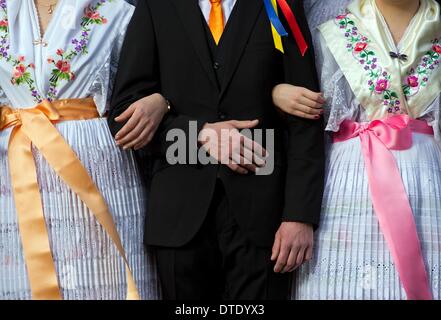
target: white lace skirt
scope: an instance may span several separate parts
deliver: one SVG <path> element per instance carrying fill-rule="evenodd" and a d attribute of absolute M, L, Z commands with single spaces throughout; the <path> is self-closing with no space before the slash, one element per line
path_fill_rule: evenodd
<path fill-rule="evenodd" d="M 407 299 L 400 282 L 397 272 L 373 210 L 368 189 L 368 183 L 359 139 L 353 139 L 348 141 L 331 145 L 328 157 L 327 175 L 320 231 L 316 233 L 315 255 L 313 261 L 301 267 L 297 274 L 293 292 L 294 298 L 300 300 L 392 300 Z M 441 299 L 440 271 L 441 257 L 441 144 L 429 135 L 414 134 L 414 146 L 408 151 L 394 151 L 413 210 L 434 298 Z"/>
<path fill-rule="evenodd" d="M 126 298 L 126 276 L 124 264 L 115 247 L 102 228 L 79 199 L 55 174 L 38 152 L 34 150 L 37 168 L 37 172 L 51 245 L 63 298 L 67 300 L 76 299 L 98 300 L 107 299 L 118 300 Z M 85 121 L 74 121 L 57 124 L 57 127 L 78 156 L 97 185 L 108 204 L 123 242 L 134 276 L 143 299 L 159 299 L 158 284 L 154 262 L 143 246 L 143 232 L 147 203 L 146 195 L 137 170 L 133 155 L 128 152 L 121 152 L 116 146 L 104 119 Z M 0 132 L 0 299 L 32 299 L 22 250 L 8 168 L 7 147 L 11 130 Z"/>

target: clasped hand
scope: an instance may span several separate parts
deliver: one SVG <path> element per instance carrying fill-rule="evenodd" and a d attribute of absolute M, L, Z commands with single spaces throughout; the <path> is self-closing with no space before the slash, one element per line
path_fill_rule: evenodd
<path fill-rule="evenodd" d="M 199 135 L 199 142 L 209 155 L 215 159 L 220 163 L 226 166 L 236 173 L 245 175 L 251 172 L 255 172 L 260 168 L 264 167 L 266 163 L 267 152 L 260 144 L 241 134 L 239 130 L 244 129 L 251 129 L 257 127 L 259 120 L 249 121 L 239 121 L 234 120 L 214 123 L 209 123 L 205 125 Z"/>

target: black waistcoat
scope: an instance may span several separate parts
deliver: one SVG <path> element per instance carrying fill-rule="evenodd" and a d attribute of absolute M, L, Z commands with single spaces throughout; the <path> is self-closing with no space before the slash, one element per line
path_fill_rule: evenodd
<path fill-rule="evenodd" d="M 204 17 L 201 12 L 201 21 L 204 27 L 208 47 L 210 51 L 213 67 L 216 76 L 217 84 L 220 91 L 221 86 L 225 79 L 225 68 L 227 55 L 226 54 L 230 43 L 231 33 L 232 31 L 230 27 L 231 23 L 226 25 L 224 32 L 218 44 L 216 44 L 208 25 Z M 233 8 L 229 21 L 234 21 L 235 17 L 235 11 Z"/>

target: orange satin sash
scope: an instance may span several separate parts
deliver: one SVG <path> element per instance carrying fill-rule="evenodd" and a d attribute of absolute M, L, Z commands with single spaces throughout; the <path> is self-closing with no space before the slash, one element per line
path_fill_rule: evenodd
<path fill-rule="evenodd" d="M 138 300 L 139 296 L 133 276 L 130 270 L 123 246 L 112 217 L 105 201 L 92 179 L 74 152 L 57 130 L 53 124 L 62 121 L 95 119 L 99 117 L 95 104 L 91 98 L 85 99 L 70 99 L 51 102 L 45 101 L 31 109 L 13 109 L 9 107 L 0 107 L 0 131 L 9 128 L 13 128 L 9 142 L 8 153 L 9 167 L 15 201 L 19 227 L 32 295 L 35 300 L 62 300 L 49 240 L 37 178 L 36 169 L 31 147 L 34 145 L 56 173 L 84 203 L 90 210 L 115 244 L 126 265 L 127 287 L 127 300 Z"/>

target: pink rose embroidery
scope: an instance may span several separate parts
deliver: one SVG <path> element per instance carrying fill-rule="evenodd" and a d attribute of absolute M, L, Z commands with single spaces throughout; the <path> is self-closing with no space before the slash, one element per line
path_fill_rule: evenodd
<path fill-rule="evenodd" d="M 419 81 L 418 77 L 414 76 L 410 76 L 407 78 L 407 82 L 410 87 L 414 88 L 419 86 Z"/>
<path fill-rule="evenodd" d="M 382 93 L 388 89 L 389 87 L 389 81 L 385 79 L 382 79 L 378 80 L 375 87 L 375 91 L 378 93 Z"/>
<path fill-rule="evenodd" d="M 16 80 L 17 79 L 21 78 L 26 71 L 26 66 L 22 65 L 24 64 L 20 64 L 15 67 L 14 66 L 13 72 L 13 76 Z"/>

